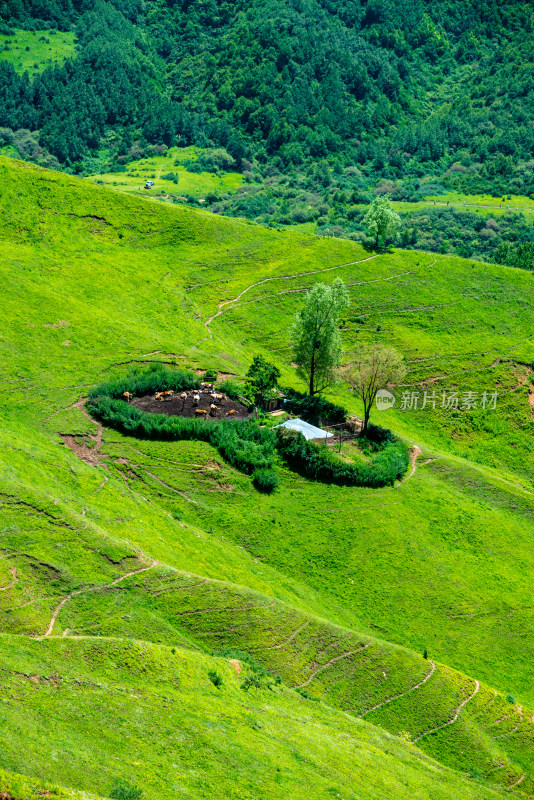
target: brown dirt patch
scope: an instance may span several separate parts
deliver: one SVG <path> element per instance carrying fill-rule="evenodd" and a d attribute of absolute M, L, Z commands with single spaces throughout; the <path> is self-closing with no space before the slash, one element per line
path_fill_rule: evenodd
<path fill-rule="evenodd" d="M 232 666 L 238 675 L 242 672 L 241 667 L 240 662 L 235 659 L 230 659 L 229 662 Z"/>
<path fill-rule="evenodd" d="M 187 396 L 184 400 L 177 394 L 170 400 L 156 400 L 154 395 L 136 398 L 131 402 L 137 409 L 153 413 L 161 413 L 174 416 L 197 417 L 196 408 L 209 412 L 204 416 L 209 419 L 229 419 L 242 420 L 247 419 L 252 415 L 246 406 L 225 396 L 219 401 L 215 403 L 217 409 L 211 411 L 210 407 L 213 401 L 209 393 L 203 392 L 199 402 L 196 406 L 193 397 L 196 391 L 192 390 L 187 392 Z M 228 411 L 234 411 L 234 414 L 228 415 Z"/>
<path fill-rule="evenodd" d="M 98 446 L 91 437 L 81 436 L 77 436 L 69 434 L 59 434 L 65 445 L 78 457 L 85 462 L 93 466 L 97 465 L 102 466 L 102 462 L 98 452 Z M 93 447 L 89 446 L 89 442 L 93 442 Z"/>

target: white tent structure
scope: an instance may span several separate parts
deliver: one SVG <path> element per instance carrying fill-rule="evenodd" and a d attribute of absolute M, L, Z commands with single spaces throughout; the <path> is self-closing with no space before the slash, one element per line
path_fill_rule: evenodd
<path fill-rule="evenodd" d="M 287 421 L 276 427 L 284 427 L 302 433 L 307 440 L 316 439 L 324 439 L 332 437 L 333 434 L 316 427 L 298 418 Z"/>

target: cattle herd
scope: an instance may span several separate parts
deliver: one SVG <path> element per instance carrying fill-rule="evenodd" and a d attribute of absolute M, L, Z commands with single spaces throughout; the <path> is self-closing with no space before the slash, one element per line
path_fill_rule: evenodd
<path fill-rule="evenodd" d="M 187 391 L 177 392 L 170 390 L 163 390 L 156 393 L 150 400 L 166 404 L 172 401 L 173 413 L 206 417 L 219 417 L 223 416 L 232 417 L 236 416 L 236 408 L 225 409 L 221 406 L 227 406 L 232 402 L 224 394 L 216 392 L 213 384 L 202 382 L 198 388 Z M 135 397 L 126 390 L 122 395 L 129 404 Z M 136 405 L 143 407 L 146 403 L 140 402 L 136 401 Z"/>

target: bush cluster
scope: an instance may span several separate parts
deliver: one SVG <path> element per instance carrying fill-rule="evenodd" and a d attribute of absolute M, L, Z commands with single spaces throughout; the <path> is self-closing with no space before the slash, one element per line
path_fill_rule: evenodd
<path fill-rule="evenodd" d="M 253 481 L 256 488 L 260 491 L 269 494 L 273 492 L 278 487 L 278 479 L 274 469 L 256 469 L 253 474 Z"/>
<path fill-rule="evenodd" d="M 261 665 L 248 653 L 230 648 L 226 648 L 215 652 L 211 655 L 223 657 L 229 659 L 237 659 L 247 666 L 248 670 L 241 684 L 241 689 L 247 691 L 251 688 L 256 688 L 260 689 L 267 688 L 271 689 L 273 685 L 277 686 L 281 684 L 283 679 L 278 675 L 274 675 L 267 670 Z"/>
<path fill-rule="evenodd" d="M 328 448 L 306 440 L 301 433 L 283 428 L 277 428 L 278 437 L 277 448 L 285 460 L 296 472 L 307 477 L 325 482 L 348 486 L 367 486 L 375 488 L 391 485 L 405 473 L 409 462 L 408 448 L 401 442 L 396 440 L 385 443 L 370 463 L 347 463 L 338 458 Z"/>
<path fill-rule="evenodd" d="M 259 491 L 270 493 L 276 489 L 278 480 L 273 468 L 274 450 L 278 449 L 288 465 L 300 474 L 313 479 L 341 485 L 379 487 L 391 485 L 405 473 L 409 462 L 408 448 L 395 438 L 392 432 L 373 425 L 369 426 L 366 440 L 371 451 L 376 453 L 370 463 L 345 463 L 329 449 L 306 440 L 300 433 L 280 427 L 275 429 L 259 425 L 257 420 L 211 420 L 145 412 L 125 402 L 121 396 L 127 391 L 134 395 L 146 395 L 167 388 L 177 391 L 194 388 L 199 385 L 199 379 L 191 372 L 172 370 L 156 365 L 145 372 L 134 371 L 124 378 L 102 383 L 89 394 L 88 407 L 91 414 L 105 424 L 124 433 L 142 438 L 162 440 L 198 440 L 210 443 L 230 465 L 247 474 L 252 475 L 254 484 Z M 343 421 L 346 410 L 319 397 L 309 397 L 292 392 L 291 403 L 296 402 L 300 413 L 310 419 L 320 408 L 322 419 Z M 226 382 L 220 386 L 231 396 L 239 391 L 239 387 Z"/>
<path fill-rule="evenodd" d="M 110 396 L 101 396 L 89 400 L 89 409 L 92 415 L 109 426 L 126 433 L 142 438 L 172 440 L 190 440 L 194 439 L 208 442 L 217 448 L 224 459 L 237 469 L 251 475 L 257 469 L 268 469 L 272 467 L 275 437 L 271 431 L 261 428 L 251 421 L 237 421 L 223 420 L 218 423 L 202 419 L 147 413 Z"/>
<path fill-rule="evenodd" d="M 227 379 L 218 385 L 218 388 L 232 399 L 241 402 L 245 402 L 249 407 L 253 405 L 253 399 L 248 396 L 248 387 L 245 385 L 231 379 Z"/>
<path fill-rule="evenodd" d="M 347 409 L 333 403 L 318 395 L 310 396 L 289 388 L 284 388 L 284 392 L 287 398 L 283 409 L 296 414 L 304 420 L 313 424 L 340 424 L 344 422 L 347 414 Z"/>
<path fill-rule="evenodd" d="M 135 396 L 142 396 L 164 390 L 183 391 L 200 387 L 199 378 L 191 372 L 168 369 L 159 364 L 155 364 L 145 372 L 133 371 L 123 378 L 119 378 L 99 384 L 89 394 L 89 398 L 93 399 L 105 396 L 112 398 L 121 398 L 126 390 Z"/>

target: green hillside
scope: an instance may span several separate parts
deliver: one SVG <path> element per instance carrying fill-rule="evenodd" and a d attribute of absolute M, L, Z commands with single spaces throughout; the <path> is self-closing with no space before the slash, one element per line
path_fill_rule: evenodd
<path fill-rule="evenodd" d="M 13 798 L 50 782 L 107 797 L 121 780 L 140 787 L 148 797 L 214 794 L 244 797 L 312 796 L 438 798 L 496 798 L 512 787 L 528 796 L 534 792 L 531 602 L 533 504 L 531 275 L 524 271 L 413 251 L 371 254 L 356 243 L 278 231 L 180 206 L 152 203 L 6 158 L 0 160 L 2 204 L 0 239 L 4 312 L 0 320 L 2 447 L 1 463 L 0 658 L 3 662 L 0 749 L 1 782 Z M 393 410 L 372 416 L 421 450 L 404 482 L 382 489 L 331 486 L 300 477 L 277 457 L 278 492 L 263 496 L 206 441 L 163 442 L 121 434 L 90 419 L 83 401 L 95 383 L 158 363 L 243 376 L 254 353 L 261 352 L 279 365 L 284 383 L 298 387 L 286 333 L 307 286 L 341 276 L 352 296 L 342 331 L 346 354 L 361 341 L 389 342 L 405 354 L 410 369 Z M 496 409 L 402 409 L 402 393 L 498 393 Z M 362 409 L 342 385 L 331 396 L 357 414 Z M 224 681 L 218 689 L 207 674 L 214 669 Z M 238 678 L 229 658 L 238 660 L 244 673 Z"/>

